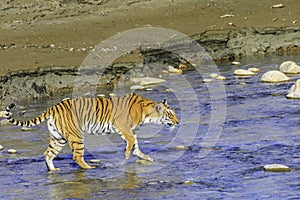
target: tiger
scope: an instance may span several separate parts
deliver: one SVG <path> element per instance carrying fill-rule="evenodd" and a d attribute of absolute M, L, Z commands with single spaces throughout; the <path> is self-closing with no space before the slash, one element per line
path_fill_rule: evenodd
<path fill-rule="evenodd" d="M 180 123 L 175 112 L 167 103 L 166 99 L 159 103 L 140 96 L 134 93 L 130 93 L 120 97 L 115 96 L 105 97 L 77 97 L 64 99 L 47 109 L 40 115 L 33 119 L 25 121 L 20 121 L 13 118 L 10 111 L 16 104 L 11 104 L 5 108 L 5 118 L 12 124 L 23 127 L 29 127 L 38 125 L 47 120 L 47 124 L 50 135 L 50 142 L 44 154 L 45 161 L 48 171 L 61 170 L 53 165 L 53 158 L 60 152 L 64 145 L 68 143 L 73 155 L 73 159 L 81 168 L 86 169 L 96 168 L 89 165 L 84 159 L 84 134 L 106 133 L 110 132 L 117 133 L 126 141 L 125 155 L 125 159 L 129 160 L 133 148 L 133 155 L 141 159 L 152 162 L 154 160 L 149 155 L 145 155 L 139 148 L 137 137 L 133 130 L 140 125 L 144 123 L 149 123 L 164 124 L 173 127 Z"/>

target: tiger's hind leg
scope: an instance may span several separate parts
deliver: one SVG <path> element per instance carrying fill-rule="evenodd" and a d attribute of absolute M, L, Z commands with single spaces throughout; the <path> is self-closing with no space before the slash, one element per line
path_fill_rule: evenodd
<path fill-rule="evenodd" d="M 53 160 L 57 154 L 61 151 L 62 147 L 68 142 L 64 139 L 60 139 L 58 140 L 51 136 L 50 137 L 50 141 L 49 145 L 47 149 L 44 153 L 44 154 L 46 165 L 49 171 L 52 171 L 59 170 L 59 168 L 55 168 L 53 162 Z"/>
<path fill-rule="evenodd" d="M 86 169 L 90 169 L 95 168 L 95 166 L 91 166 L 86 163 L 83 156 L 84 156 L 84 145 L 83 141 L 69 141 L 70 148 L 72 149 L 73 155 L 73 159 L 81 168 Z"/>

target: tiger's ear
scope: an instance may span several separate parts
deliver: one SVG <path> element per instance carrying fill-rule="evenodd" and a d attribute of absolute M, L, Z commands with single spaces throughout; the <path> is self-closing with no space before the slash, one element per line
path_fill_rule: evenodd
<path fill-rule="evenodd" d="M 167 99 L 165 97 L 162 102 L 164 105 L 167 105 Z"/>
<path fill-rule="evenodd" d="M 158 103 L 156 106 L 157 112 L 161 112 L 163 110 L 164 104 L 162 103 Z"/>

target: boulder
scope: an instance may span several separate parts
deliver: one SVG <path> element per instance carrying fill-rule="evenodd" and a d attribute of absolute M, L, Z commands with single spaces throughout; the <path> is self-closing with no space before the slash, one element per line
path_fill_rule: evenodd
<path fill-rule="evenodd" d="M 280 66 L 279 68 L 281 72 L 289 74 L 295 74 L 300 73 L 300 66 L 298 65 L 294 62 L 290 61 L 285 61 L 287 62 L 283 62 Z"/>
<path fill-rule="evenodd" d="M 300 97 L 300 79 L 298 79 L 295 83 L 289 90 L 287 95 L 285 96 L 288 98 L 295 99 L 299 99 Z"/>
<path fill-rule="evenodd" d="M 281 72 L 276 70 L 271 70 L 273 71 L 269 71 L 264 74 L 263 75 L 261 79 L 262 82 L 267 83 L 274 83 L 290 81 L 290 78 L 285 75 L 285 74 Z"/>
<path fill-rule="evenodd" d="M 234 75 L 241 76 L 253 76 L 256 74 L 254 72 L 247 70 L 242 69 L 238 69 L 234 71 Z"/>

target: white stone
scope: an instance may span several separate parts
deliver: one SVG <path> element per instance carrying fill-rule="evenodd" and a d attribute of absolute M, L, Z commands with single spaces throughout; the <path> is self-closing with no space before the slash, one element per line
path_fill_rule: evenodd
<path fill-rule="evenodd" d="M 98 163 L 102 162 L 98 159 L 92 159 L 88 161 L 91 163 Z"/>
<path fill-rule="evenodd" d="M 218 77 L 219 75 L 217 73 L 213 73 L 209 75 L 209 77 L 214 78 Z"/>
<path fill-rule="evenodd" d="M 203 80 L 204 83 L 212 82 L 214 79 L 206 78 L 204 79 Z"/>
<path fill-rule="evenodd" d="M 4 147 L 1 145 L 0 146 L 0 150 L 3 150 Z"/>
<path fill-rule="evenodd" d="M 16 154 L 18 151 L 14 149 L 9 149 L 6 151 L 10 154 Z"/>
<path fill-rule="evenodd" d="M 234 75 L 241 76 L 253 76 L 256 74 L 254 72 L 247 70 L 242 69 L 238 69 L 234 71 Z"/>
<path fill-rule="evenodd" d="M 236 61 L 233 61 L 232 64 L 235 65 L 240 65 L 240 62 Z"/>
<path fill-rule="evenodd" d="M 281 82 L 290 81 L 290 78 L 285 75 L 285 74 L 281 72 L 276 70 L 271 70 L 273 71 L 269 71 L 264 74 L 263 75 L 261 79 L 262 82 L 269 83 L 274 83 Z"/>
<path fill-rule="evenodd" d="M 226 77 L 219 75 L 221 76 L 217 76 L 216 79 L 219 80 L 226 80 Z"/>
<path fill-rule="evenodd" d="M 0 111 L 0 118 L 4 118 L 5 117 L 5 113 L 7 112 L 4 111 Z"/>
<path fill-rule="evenodd" d="M 21 131 L 31 131 L 33 129 L 29 127 L 23 127 L 22 126 Z"/>
<path fill-rule="evenodd" d="M 300 66 L 298 65 L 294 62 L 290 61 L 285 61 L 287 62 L 283 62 L 280 66 L 279 68 L 281 72 L 289 74 L 295 74 L 300 73 Z"/>
<path fill-rule="evenodd" d="M 269 164 L 267 165 L 266 165 L 263 167 L 265 171 L 276 172 L 287 172 L 291 170 L 292 169 L 287 166 L 280 164 Z"/>
<path fill-rule="evenodd" d="M 168 67 L 168 71 L 169 73 L 173 73 L 182 74 L 182 70 L 180 69 L 174 68 L 173 66 L 169 65 Z"/>
<path fill-rule="evenodd" d="M 142 78 L 131 78 L 130 80 L 135 83 L 138 83 L 139 85 L 143 85 L 158 84 L 166 81 L 164 79 L 156 78 L 148 77 L 144 77 Z"/>
<path fill-rule="evenodd" d="M 144 86 L 140 85 L 134 85 L 129 88 L 132 90 L 140 90 L 144 89 Z"/>
<path fill-rule="evenodd" d="M 252 68 L 248 68 L 248 71 L 254 72 L 255 73 L 260 71 L 260 69 L 253 67 Z"/>
<path fill-rule="evenodd" d="M 300 97 L 300 79 L 298 79 L 295 83 L 289 90 L 287 95 L 285 96 L 288 98 L 295 99 L 299 99 Z"/>

